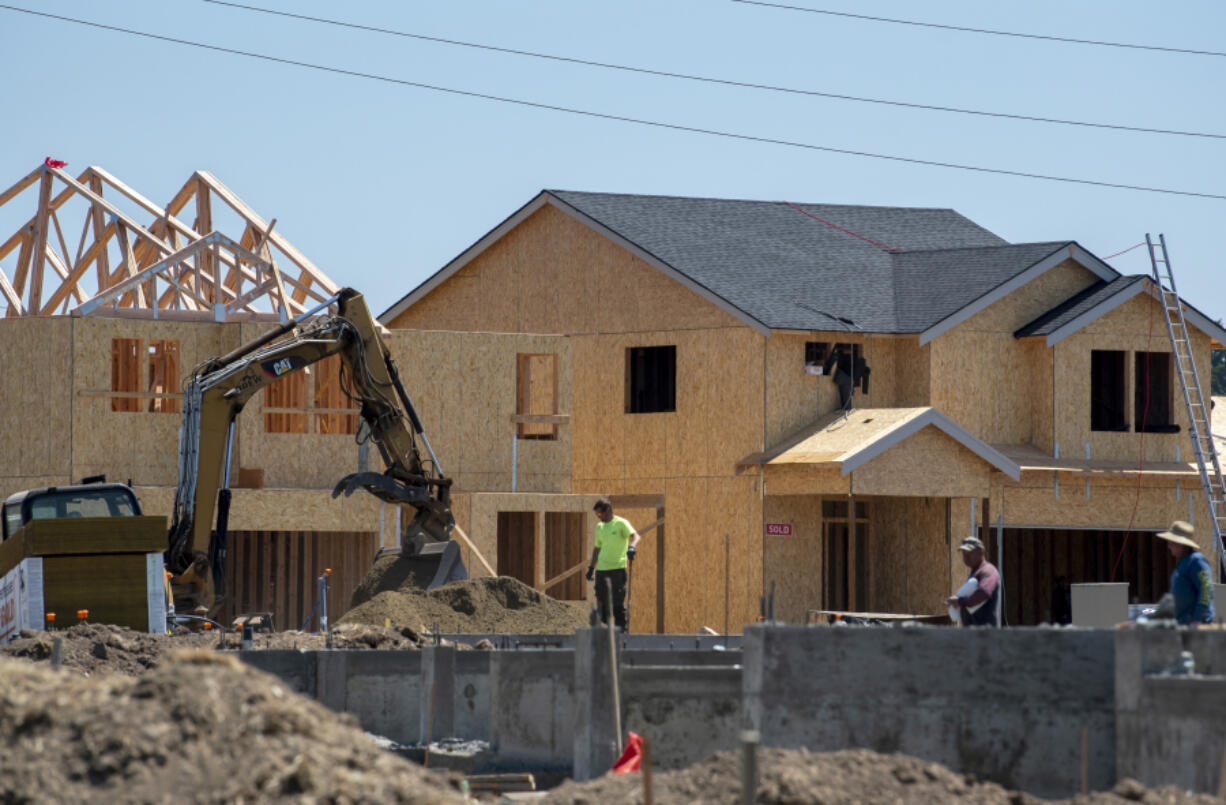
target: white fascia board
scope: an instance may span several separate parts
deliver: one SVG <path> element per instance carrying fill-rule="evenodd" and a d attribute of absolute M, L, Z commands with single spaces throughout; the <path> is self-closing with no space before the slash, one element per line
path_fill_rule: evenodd
<path fill-rule="evenodd" d="M 1046 338 L 1046 344 L 1049 348 L 1144 291 L 1161 304 L 1162 298 L 1152 279 L 1146 277 L 1111 297 L 1050 334 Z M 1185 320 L 1219 342 L 1226 345 L 1226 329 L 1189 306 L 1181 297 Z"/>
<path fill-rule="evenodd" d="M 1046 346 L 1051 347 L 1134 297 L 1146 289 L 1151 283 L 1141 280 L 1120 291 L 1046 336 Z"/>
<path fill-rule="evenodd" d="M 538 195 L 401 299 L 377 317 L 378 322 L 386 325 L 445 281 L 482 253 L 494 243 L 547 203 L 548 194 L 543 191 Z"/>
<path fill-rule="evenodd" d="M 934 425 L 991 465 L 1016 481 L 1020 479 L 1020 468 L 1017 463 L 968 431 L 937 409 L 931 408 L 902 424 L 861 450 L 841 458 L 842 475 L 847 475 L 888 450 L 928 425 Z"/>
<path fill-rule="evenodd" d="M 1039 262 L 995 288 L 921 333 L 918 341 L 921 346 L 985 309 L 1019 288 L 1070 258 L 1105 281 L 1111 281 L 1121 276 L 1118 272 L 1074 242 L 1070 242 Z"/>
<path fill-rule="evenodd" d="M 765 337 L 771 337 L 771 328 L 722 297 L 677 270 L 618 233 L 556 197 L 548 196 L 548 203 L 557 209 L 612 241 L 641 260 L 647 263 L 696 294 L 733 316 Z"/>

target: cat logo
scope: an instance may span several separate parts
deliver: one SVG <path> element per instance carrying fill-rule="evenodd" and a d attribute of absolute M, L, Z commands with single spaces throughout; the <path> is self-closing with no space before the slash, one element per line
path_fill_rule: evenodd
<path fill-rule="evenodd" d="M 273 374 L 278 377 L 291 371 L 293 368 L 291 361 L 287 358 L 283 358 L 274 362 L 271 367 Z"/>

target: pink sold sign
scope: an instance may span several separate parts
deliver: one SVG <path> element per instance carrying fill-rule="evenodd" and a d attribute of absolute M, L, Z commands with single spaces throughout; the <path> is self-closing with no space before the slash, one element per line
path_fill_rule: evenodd
<path fill-rule="evenodd" d="M 792 525 L 789 523 L 765 523 L 765 535 L 770 536 L 792 536 Z"/>

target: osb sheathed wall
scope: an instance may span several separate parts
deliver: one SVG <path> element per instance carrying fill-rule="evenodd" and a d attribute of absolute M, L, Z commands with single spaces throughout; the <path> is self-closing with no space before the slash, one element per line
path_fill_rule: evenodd
<path fill-rule="evenodd" d="M 1097 281 L 1097 276 L 1070 259 L 1065 261 L 931 341 L 931 404 L 979 437 L 990 443 L 1030 443 L 1033 437 L 1033 414 L 1038 400 L 1024 382 L 1032 376 L 1032 362 L 1012 334 L 1020 327 Z"/>
<path fill-rule="evenodd" d="M 813 375 L 805 372 L 805 343 L 810 342 L 837 343 L 848 342 L 861 346 L 863 358 L 869 369 L 868 393 L 864 393 L 859 385 L 853 390 L 852 405 L 858 408 L 897 406 L 899 391 L 897 355 L 902 337 L 865 335 L 839 332 L 775 333 L 766 342 L 766 447 L 771 447 L 826 413 L 838 409 L 840 402 L 839 393 L 831 375 Z M 913 382 L 910 369 L 906 380 Z M 901 345 L 904 353 L 910 351 L 906 345 Z"/>
<path fill-rule="evenodd" d="M 0 500 L 15 492 L 30 488 L 63 483 L 71 477 L 72 387 L 70 380 L 73 365 L 71 320 L 50 318 L 0 319 L 0 423 L 3 427 L 3 436 L 0 440 Z"/>
<path fill-rule="evenodd" d="M 262 489 L 233 489 L 230 522 L 231 529 L 257 531 L 295 531 L 370 532 L 378 534 L 380 501 L 365 493 L 332 499 L 330 492 L 324 490 Z M 164 515 L 168 517 L 173 513 L 174 487 L 156 486 L 136 486 L 135 490 L 145 514 Z M 388 508 L 386 524 L 389 543 L 394 541 L 391 530 L 394 516 Z"/>
<path fill-rule="evenodd" d="M 768 592 L 773 587 L 775 594 L 775 616 L 779 620 L 791 623 L 804 623 L 807 610 L 821 608 L 823 575 L 821 497 L 816 495 L 782 495 L 768 494 L 763 501 L 764 522 L 791 525 L 792 536 L 763 536 L 763 565 L 764 589 Z"/>
<path fill-rule="evenodd" d="M 178 442 L 182 416 L 181 403 L 177 412 L 149 412 L 150 400 L 142 397 L 138 412 L 113 411 L 108 393 L 112 387 L 112 340 L 118 338 L 141 339 L 143 354 L 151 340 L 171 340 L 179 343 L 180 374 L 185 377 L 192 368 L 207 358 L 228 352 L 239 345 L 239 327 L 232 324 L 101 318 L 71 319 L 74 334 L 72 455 L 75 478 L 104 473 L 109 479 L 147 486 L 175 486 L 178 481 Z M 148 366 L 142 366 L 142 388 L 148 387 Z M 181 392 L 179 384 L 172 391 Z"/>
<path fill-rule="evenodd" d="M 670 329 L 738 326 L 738 320 L 711 304 L 697 304 L 695 294 L 600 234 L 547 204 L 527 218 L 426 296 L 388 324 L 390 328 L 543 333 L 604 333 L 656 330 L 666 323 Z"/>
<path fill-rule="evenodd" d="M 872 610 L 882 612 L 929 614 L 940 614 L 945 611 L 943 600 L 948 596 L 949 580 L 946 516 L 946 499 L 942 497 L 868 497 L 871 519 L 870 542 L 871 549 L 870 574 Z"/>
<path fill-rule="evenodd" d="M 392 331 L 386 338 L 408 392 L 424 424 L 427 435 L 446 474 L 453 478 L 457 489 L 476 492 L 511 492 L 512 460 L 514 451 L 517 492 L 569 493 L 574 422 L 559 425 L 556 440 L 516 439 L 516 427 L 512 420 L 517 404 L 517 355 L 524 353 L 558 355 L 558 413 L 572 414 L 572 349 L 566 338 L 556 336 L 428 331 Z"/>
<path fill-rule="evenodd" d="M 573 336 L 574 372 L 574 491 L 598 494 L 665 494 L 665 629 L 682 633 L 706 626 L 721 630 L 724 620 L 724 535 L 728 536 L 732 555 L 738 557 L 728 582 L 729 622 L 734 630 L 755 618 L 762 581 L 762 529 L 760 493 L 755 472 L 736 477 L 736 461 L 763 446 L 763 338 L 746 327 Z M 624 369 L 627 348 L 676 345 L 676 404 L 673 412 L 626 414 Z M 650 552 L 650 542 L 660 536 L 654 533 L 645 537 Z"/>
<path fill-rule="evenodd" d="M 1134 432 L 1134 353 L 1139 352 L 1170 352 L 1170 344 L 1160 303 L 1143 292 L 1054 346 L 1056 396 L 1054 410 L 1055 438 L 1059 443 L 1062 457 L 1084 457 L 1088 441 L 1091 458 L 1116 461 L 1136 461 L 1140 459 L 1141 434 Z M 1090 367 L 1092 350 L 1126 350 L 1125 379 L 1125 398 L 1128 414 L 1129 432 L 1105 432 L 1090 430 Z M 1144 433 L 1144 457 L 1146 461 L 1175 461 L 1177 446 L 1184 461 L 1193 460 L 1188 432 L 1188 416 L 1172 359 L 1170 410 L 1181 431 L 1173 434 Z M 1202 382 L 1207 386 L 1210 379 L 1210 339 L 1203 332 L 1189 325 L 1194 357 Z"/>
<path fill-rule="evenodd" d="M 994 469 L 983 459 L 933 425 L 928 425 L 850 473 L 852 491 L 856 494 L 922 496 L 987 496 Z"/>

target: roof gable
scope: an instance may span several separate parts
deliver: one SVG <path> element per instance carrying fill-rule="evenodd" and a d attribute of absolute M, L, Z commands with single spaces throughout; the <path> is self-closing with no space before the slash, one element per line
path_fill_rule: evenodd
<path fill-rule="evenodd" d="M 1145 275 L 1131 275 L 1100 282 L 1071 297 L 1017 330 L 1014 334 L 1015 338 L 1044 337 L 1046 346 L 1051 347 L 1143 292 L 1160 301 L 1158 290 L 1152 279 Z M 1226 328 L 1210 319 L 1181 298 L 1186 321 L 1206 333 L 1219 344 L 1226 344 Z"/>
<path fill-rule="evenodd" d="M 871 333 L 919 333 L 923 344 L 1071 256 L 1106 281 L 1119 275 L 1072 241 L 1012 245 L 950 209 L 899 208 L 593 193 L 545 190 L 379 316 L 381 322 L 391 321 L 543 206 L 548 204 L 610 240 L 765 336 L 772 330 L 843 330 Z"/>

